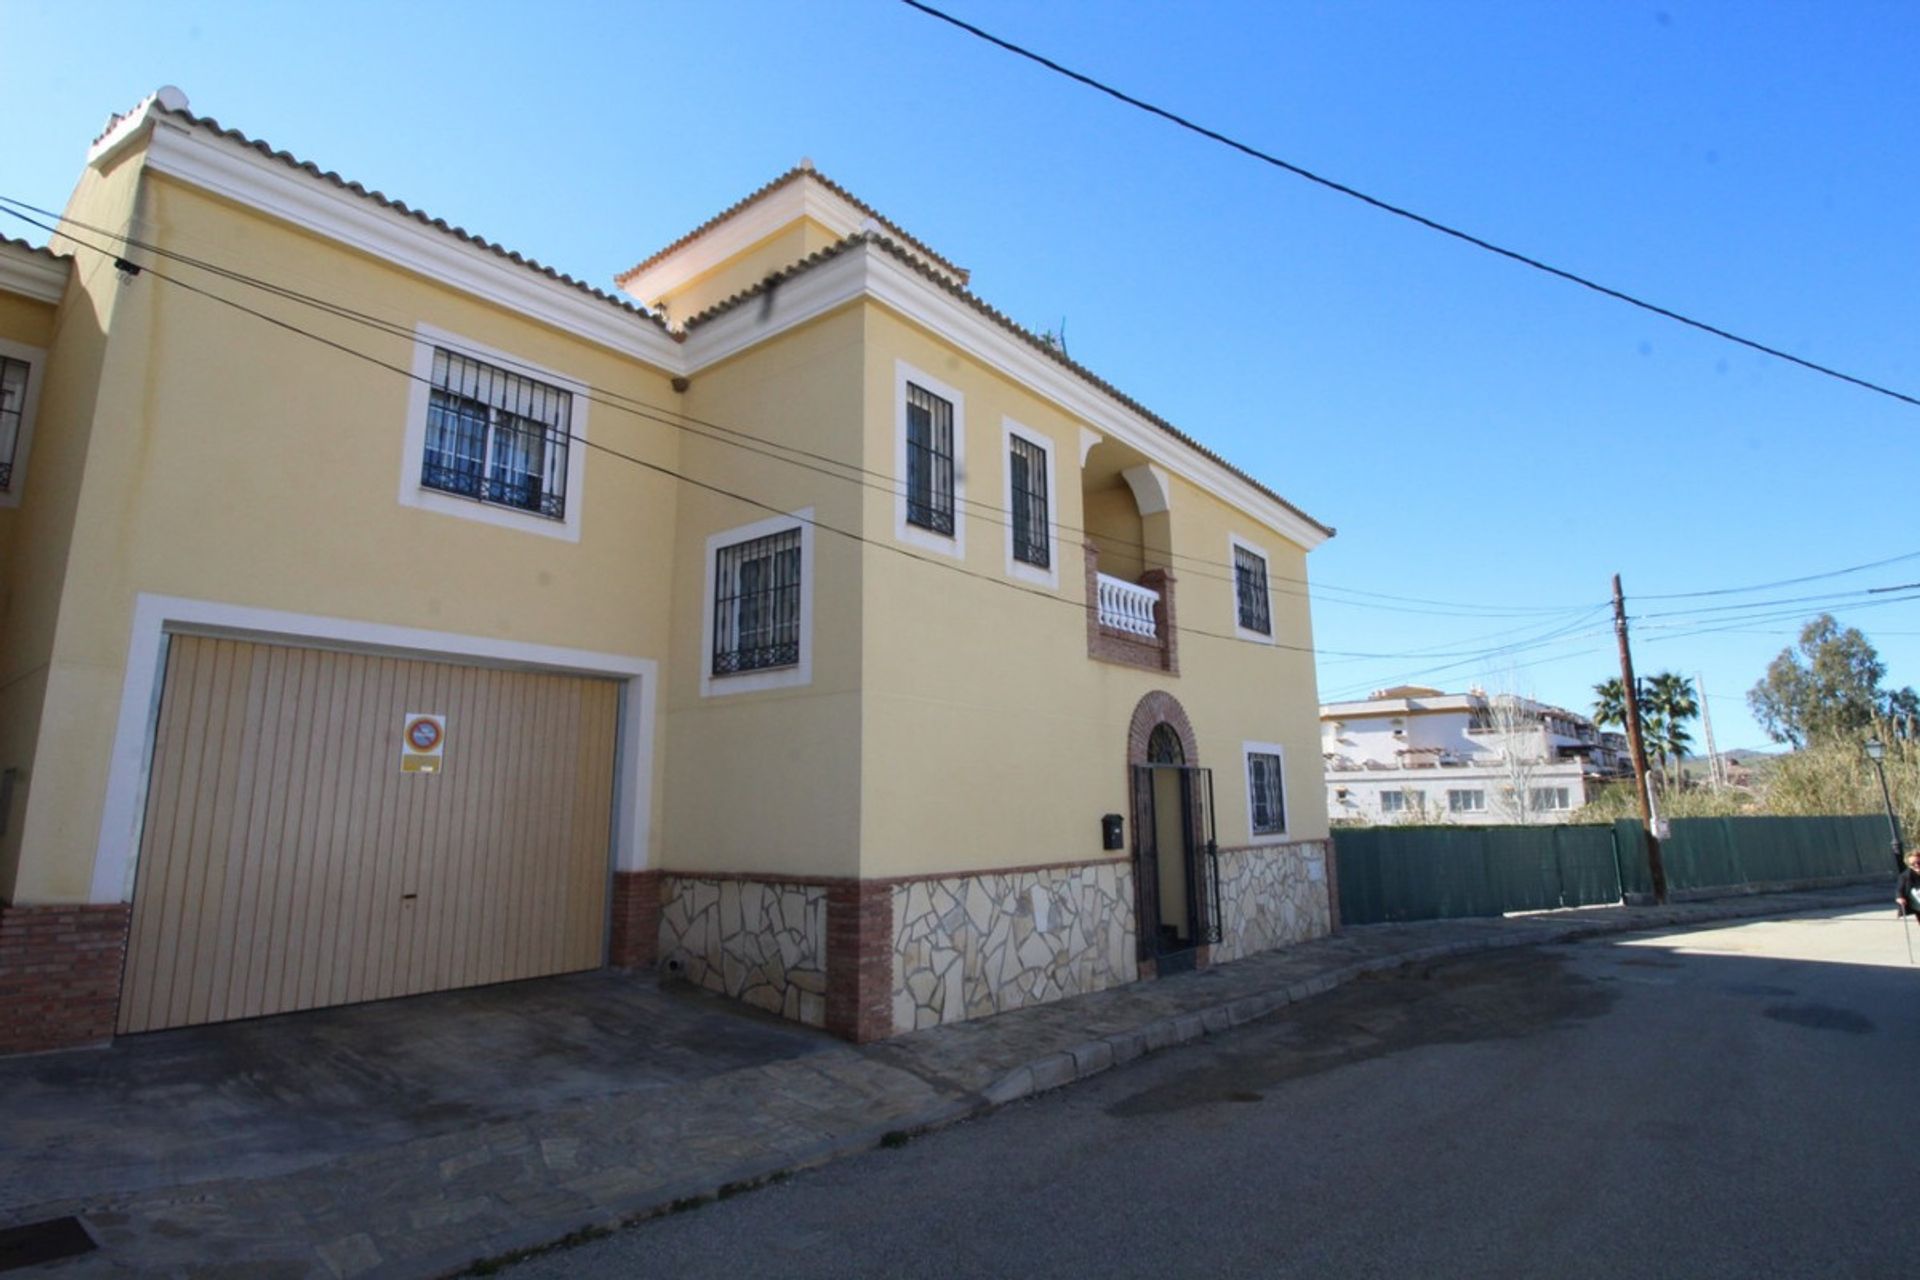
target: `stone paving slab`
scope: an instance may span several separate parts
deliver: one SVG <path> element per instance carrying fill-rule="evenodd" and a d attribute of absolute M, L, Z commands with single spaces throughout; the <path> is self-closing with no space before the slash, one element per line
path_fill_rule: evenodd
<path fill-rule="evenodd" d="M 1369 973 L 1482 951 L 1741 918 L 1866 905 L 1885 896 L 1880 881 L 1858 886 L 1654 907 L 1600 908 L 1520 917 L 1362 926 L 1322 940 L 1209 969 L 927 1030 L 868 1047 L 838 1046 L 799 1057 L 716 1073 L 673 1086 L 568 1102 L 529 1114 L 370 1150 L 292 1171 L 0 1208 L 0 1226 L 76 1213 L 101 1241 L 101 1251 L 36 1272 L 66 1276 L 420 1277 L 456 1273 L 480 1260 L 542 1246 L 585 1230 L 603 1229 L 878 1145 L 894 1135 L 940 1127 L 1026 1096 L 1072 1083 L 1155 1051 L 1248 1023 Z"/>

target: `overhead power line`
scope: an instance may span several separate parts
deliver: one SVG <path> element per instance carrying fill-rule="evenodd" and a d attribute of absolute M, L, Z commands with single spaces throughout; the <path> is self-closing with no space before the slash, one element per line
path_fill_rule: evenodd
<path fill-rule="evenodd" d="M 1920 558 L 1920 550 L 1835 570 L 1748 586 L 1663 594 L 1638 594 L 1636 598 L 1642 600 L 1675 600 L 1741 594 L 1798 585 L 1883 567 Z"/>
<path fill-rule="evenodd" d="M 799 516 L 783 507 L 718 484 L 698 478 L 569 431 L 555 433 L 580 446 L 683 483 L 775 515 L 786 516 L 822 532 L 999 587 L 1084 612 L 1088 605 L 1051 592 L 977 571 L 946 559 L 924 556 L 896 543 L 874 539 L 815 518 Z M 407 368 L 185 280 L 151 266 L 139 268 L 143 274 L 246 315 L 281 330 L 366 363 L 409 382 L 431 385 L 429 379 Z M 1176 628 L 1181 634 L 1298 653 L 1392 660 L 1409 656 L 1401 653 L 1322 650 L 1278 640 L 1258 641 L 1179 623 Z M 118 253 L 61 230 L 63 238 L 116 264 L 124 261 Z"/>
<path fill-rule="evenodd" d="M 581 383 L 587 402 L 652 421 L 696 437 L 896 497 L 900 484 L 892 475 L 723 424 L 604 387 Z M 70 228 L 79 229 L 393 337 L 410 342 L 416 337 L 410 325 L 214 262 L 44 209 L 13 197 L 0 195 L 0 211 L 49 233 L 73 237 Z M 1273 586 L 1275 593 L 1332 604 L 1410 614 L 1490 618 L 1560 616 L 1590 606 L 1490 605 L 1403 596 L 1294 577 L 1269 566 L 1269 579 L 1310 589 Z M 1069 545 L 1085 546 L 1088 538 L 1129 551 L 1151 551 L 1169 557 L 1179 574 L 1235 583 L 1233 565 L 1210 558 L 1155 548 L 1053 521 L 1056 532 L 1079 537 L 1061 539 Z M 467 350 L 455 339 L 442 339 L 440 344 L 455 352 L 501 364 L 538 376 L 547 371 L 500 353 Z M 1005 528 L 1013 513 L 987 500 L 962 496 L 971 517 Z"/>
<path fill-rule="evenodd" d="M 903 4 L 1108 96 L 1259 161 L 1385 212 L 1511 261 L 1710 335 L 1909 405 L 1920 406 L 1920 398 L 1764 344 L 1501 245 L 1317 173 L 1119 89 L 918 0 L 900 0 Z"/>

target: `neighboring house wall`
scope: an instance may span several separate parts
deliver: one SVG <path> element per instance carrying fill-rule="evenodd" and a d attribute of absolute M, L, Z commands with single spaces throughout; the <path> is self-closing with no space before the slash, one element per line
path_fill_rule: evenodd
<path fill-rule="evenodd" d="M 1524 814 L 1508 794 L 1514 783 L 1513 774 L 1502 766 L 1482 762 L 1467 766 L 1383 771 L 1328 771 L 1326 785 L 1330 813 L 1335 820 L 1380 823 L 1462 824 L 1547 823 L 1571 821 L 1586 799 L 1590 781 L 1579 761 L 1533 766 L 1524 773 L 1527 790 L 1566 789 L 1567 809 L 1529 803 Z M 1457 789 L 1483 792 L 1484 809 L 1457 812 L 1450 807 L 1448 793 Z M 1389 808 L 1383 795 L 1401 795 L 1399 806 Z"/>
<path fill-rule="evenodd" d="M 111 349 L 106 336 L 124 311 L 129 329 L 138 327 L 145 300 L 122 295 L 118 274 L 108 260 L 91 255 L 73 259 L 67 289 L 50 334 L 48 364 L 40 395 L 29 472 L 22 486 L 20 505 L 11 511 L 5 611 L 0 617 L 0 748 L 7 752 L 1 767 L 19 769 L 7 834 L 0 841 L 0 902 L 86 902 L 93 830 L 57 820 L 42 821 L 41 810 L 62 810 L 74 773 L 100 766 L 83 752 L 63 754 L 64 743 L 43 737 L 49 703 L 88 687 L 98 695 L 113 675 L 56 661 L 55 644 L 72 553 L 83 478 L 91 460 L 96 421 L 109 412 L 126 417 L 139 407 L 113 398 L 125 355 Z M 125 161 L 101 171 L 85 169 L 68 204 L 72 216 L 96 226 L 118 228 L 137 222 L 138 166 Z M 104 707 L 67 711 L 96 728 L 112 714 Z M 26 865 L 30 847 L 49 854 L 39 868 Z"/>

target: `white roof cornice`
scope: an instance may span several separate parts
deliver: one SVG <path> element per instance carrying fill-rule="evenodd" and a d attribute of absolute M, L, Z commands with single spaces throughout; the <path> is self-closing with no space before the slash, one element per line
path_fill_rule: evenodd
<path fill-rule="evenodd" d="M 648 318 L 467 239 L 215 131 L 143 108 L 154 124 L 145 159 L 148 169 L 252 208 L 494 304 L 669 371 L 678 372 L 683 361 L 676 342 Z"/>
<path fill-rule="evenodd" d="M 57 305 L 63 297 L 70 270 L 70 259 L 53 255 L 13 241 L 0 241 L 0 290 Z"/>

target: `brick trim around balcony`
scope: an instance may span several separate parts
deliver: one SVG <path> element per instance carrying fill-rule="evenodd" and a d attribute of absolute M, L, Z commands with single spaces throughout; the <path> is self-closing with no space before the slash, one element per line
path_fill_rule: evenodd
<path fill-rule="evenodd" d="M 1151 569 L 1142 574 L 1138 585 L 1155 591 L 1159 598 L 1154 610 L 1156 639 L 1150 640 L 1101 624 L 1099 618 L 1098 583 L 1098 548 L 1091 541 L 1084 544 L 1086 609 L 1089 658 L 1163 672 L 1175 676 L 1179 675 L 1177 619 L 1174 588 L 1175 576 L 1167 569 Z"/>
<path fill-rule="evenodd" d="M 102 1045 L 113 1038 L 131 912 L 127 904 L 16 906 L 0 903 L 0 1055 Z"/>

